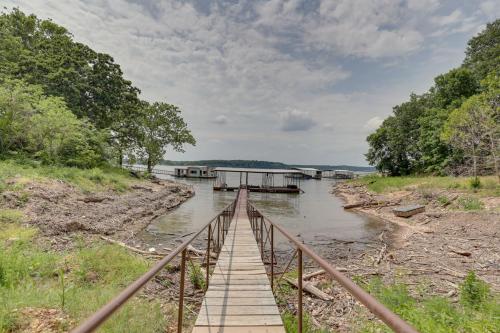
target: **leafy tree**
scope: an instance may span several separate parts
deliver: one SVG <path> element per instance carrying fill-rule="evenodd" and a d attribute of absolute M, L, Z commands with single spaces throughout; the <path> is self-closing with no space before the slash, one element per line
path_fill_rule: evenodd
<path fill-rule="evenodd" d="M 74 41 L 70 33 L 64 28 L 49 20 L 40 20 L 34 15 L 27 15 L 15 8 L 11 13 L 3 13 L 0 17 L 0 74 L 22 79 L 31 84 L 38 84 L 43 87 L 45 94 L 63 97 L 71 111 L 81 118 L 87 118 L 98 128 L 113 128 L 115 121 L 127 118 L 131 109 L 129 105 L 138 105 L 138 89 L 132 86 L 130 81 L 124 79 L 119 65 L 115 63 L 112 57 L 106 54 L 96 52 L 85 45 Z"/>
<path fill-rule="evenodd" d="M 29 129 L 30 125 L 30 117 L 35 114 L 37 105 L 43 97 L 42 88 L 39 86 L 31 86 L 19 80 L 4 80 L 0 86 L 0 155 L 4 155 L 13 151 L 25 149 L 26 143 L 26 133 Z"/>
<path fill-rule="evenodd" d="M 28 136 L 30 140 L 30 150 L 45 163 L 50 164 L 63 164 L 71 166 L 84 167 L 92 167 L 102 162 L 104 153 L 102 138 L 96 130 L 88 123 L 77 118 L 67 107 L 64 101 L 58 97 L 48 97 L 41 100 L 37 107 L 37 113 L 30 120 L 31 124 Z"/>
<path fill-rule="evenodd" d="M 140 157 L 146 160 L 148 171 L 152 171 L 153 167 L 160 162 L 166 151 L 166 146 L 171 146 L 174 150 L 182 152 L 184 144 L 188 144 L 195 145 L 196 141 L 187 127 L 187 125 L 181 116 L 181 112 L 178 107 L 165 103 L 156 102 L 152 104 L 143 101 L 140 116 L 140 127 L 138 133 L 137 144 Z"/>
<path fill-rule="evenodd" d="M 484 150 L 489 148 L 491 153 L 495 154 L 497 147 L 498 137 L 494 137 L 494 132 L 498 132 L 498 126 L 493 119 L 493 112 L 480 95 L 475 95 L 463 103 L 461 107 L 453 111 L 445 124 L 442 137 L 453 146 L 461 150 L 473 160 L 473 177 L 477 177 L 478 160 Z M 491 146 L 487 145 L 489 141 Z M 490 141 L 491 136 L 494 138 Z"/>
<path fill-rule="evenodd" d="M 432 95 L 432 105 L 438 108 L 449 108 L 453 109 L 459 107 L 464 100 L 479 92 L 479 83 L 474 77 L 472 72 L 468 68 L 458 67 L 460 68 L 453 69 L 446 73 L 438 76 L 434 79 L 435 85 L 429 90 Z"/>
<path fill-rule="evenodd" d="M 466 57 L 463 64 L 472 71 L 476 76 L 478 80 L 484 79 L 489 73 L 494 72 L 499 73 L 500 69 L 500 19 L 498 19 L 493 22 L 486 25 L 486 29 L 470 40 L 466 52 Z"/>

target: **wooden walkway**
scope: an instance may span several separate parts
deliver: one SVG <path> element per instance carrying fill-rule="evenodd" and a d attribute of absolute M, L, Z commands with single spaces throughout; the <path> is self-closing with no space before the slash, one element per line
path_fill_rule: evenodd
<path fill-rule="evenodd" d="M 216 266 L 209 282 L 209 287 L 206 293 L 193 332 L 194 333 L 285 333 L 283 325 L 269 282 L 261 256 L 254 237 L 246 210 L 247 200 L 247 191 L 242 189 L 237 203 L 236 210 Z"/>

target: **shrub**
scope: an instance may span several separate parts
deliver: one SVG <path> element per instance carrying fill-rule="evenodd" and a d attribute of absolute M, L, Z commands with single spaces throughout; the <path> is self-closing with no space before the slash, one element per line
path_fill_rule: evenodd
<path fill-rule="evenodd" d="M 479 279 L 477 277 L 473 271 L 470 271 L 467 275 L 464 282 L 460 286 L 460 299 L 461 303 L 470 308 L 477 309 L 490 297 L 490 292 L 489 287 L 486 283 Z"/>
<path fill-rule="evenodd" d="M 189 261 L 189 277 L 192 284 L 196 289 L 203 289 L 205 286 L 205 282 L 204 278 L 203 273 L 199 264 L 194 263 L 191 261 Z"/>
<path fill-rule="evenodd" d="M 467 197 L 462 197 L 457 200 L 458 205 L 459 207 L 464 209 L 465 210 L 479 210 L 483 208 L 483 204 L 479 199 L 474 197 L 469 196 Z"/>
<path fill-rule="evenodd" d="M 471 189 L 477 189 L 481 188 L 481 182 L 479 178 L 477 177 L 475 177 L 470 179 L 469 184 Z"/>

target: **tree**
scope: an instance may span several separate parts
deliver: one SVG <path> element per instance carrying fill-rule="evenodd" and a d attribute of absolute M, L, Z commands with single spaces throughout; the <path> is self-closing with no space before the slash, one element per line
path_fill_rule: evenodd
<path fill-rule="evenodd" d="M 0 17 L 0 75 L 21 78 L 28 83 L 41 85 L 45 94 L 63 97 L 71 111 L 80 118 L 88 118 L 98 129 L 113 128 L 116 120 L 126 118 L 122 111 L 130 109 L 130 105 L 138 105 L 138 95 L 140 91 L 132 85 L 130 81 L 124 79 L 120 66 L 114 62 L 113 58 L 106 54 L 96 52 L 87 46 L 74 41 L 71 34 L 64 28 L 49 20 L 40 20 L 34 15 L 27 15 L 15 8 L 11 13 L 3 13 Z"/>
<path fill-rule="evenodd" d="M 4 155 L 14 151 L 25 149 L 27 143 L 26 134 L 29 130 L 30 126 L 30 119 L 36 112 L 36 106 L 44 96 L 40 86 L 28 85 L 24 82 L 19 80 L 5 80 L 0 82 L 0 155 Z"/>
<path fill-rule="evenodd" d="M 153 168 L 163 157 L 166 152 L 166 148 L 170 146 L 176 151 L 184 152 L 183 148 L 184 144 L 196 145 L 196 141 L 187 127 L 187 125 L 181 116 L 181 112 L 178 107 L 165 103 L 156 102 L 152 104 L 143 101 L 139 119 L 140 123 L 137 140 L 138 152 L 141 158 L 146 159 L 148 171 L 151 172 Z"/>
<path fill-rule="evenodd" d="M 463 103 L 461 107 L 452 112 L 444 126 L 442 137 L 453 146 L 461 150 L 472 159 L 473 163 L 472 175 L 477 178 L 478 172 L 478 160 L 485 150 L 494 156 L 496 172 L 498 176 L 498 167 L 496 161 L 496 155 L 498 139 L 498 124 L 494 120 L 494 112 L 484 100 L 483 96 L 479 95 L 475 95 Z"/>
<path fill-rule="evenodd" d="M 499 73 L 500 69 L 500 19 L 498 19 L 493 22 L 486 25 L 486 29 L 481 32 L 476 36 L 469 40 L 465 58 L 464 65 L 472 71 L 478 80 L 484 79 L 489 73 L 494 72 Z"/>
<path fill-rule="evenodd" d="M 451 70 L 444 74 L 438 76 L 434 79 L 435 85 L 429 90 L 432 95 L 432 106 L 439 108 L 449 108 L 453 109 L 459 107 L 465 99 L 479 92 L 479 83 L 469 69 L 463 67 L 459 67 Z"/>

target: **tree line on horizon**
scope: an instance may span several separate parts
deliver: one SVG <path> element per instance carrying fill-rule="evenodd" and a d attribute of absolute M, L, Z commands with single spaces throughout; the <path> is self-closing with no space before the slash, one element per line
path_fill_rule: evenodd
<path fill-rule="evenodd" d="M 436 77 L 433 86 L 426 92 L 420 95 L 411 94 L 409 100 L 394 107 L 392 115 L 386 118 L 378 129 L 367 137 L 369 149 L 366 155 L 367 161 L 383 173 L 395 176 L 417 174 L 452 175 L 470 175 L 475 177 L 480 174 L 496 174 L 499 178 L 500 118 L 500 18 L 488 24 L 484 30 L 468 41 L 465 57 L 462 65 Z"/>
<path fill-rule="evenodd" d="M 345 165 L 315 165 L 293 164 L 288 164 L 280 162 L 276 162 L 255 160 L 207 160 L 187 161 L 183 161 L 161 160 L 160 165 L 179 166 L 201 165 L 211 167 L 226 167 L 249 168 L 279 169 L 287 169 L 295 167 L 304 167 L 315 168 L 320 170 L 343 169 L 354 171 L 367 172 L 372 172 L 375 170 L 373 167 Z"/>
<path fill-rule="evenodd" d="M 110 163 L 122 164 L 124 160 L 142 159 L 150 169 L 162 160 L 167 145 L 181 152 L 185 144 L 195 145 L 195 140 L 182 117 L 180 108 L 164 102 L 149 102 L 140 99 L 140 90 L 124 78 L 122 70 L 110 55 L 92 50 L 89 46 L 75 41 L 67 29 L 49 20 L 38 19 L 35 15 L 27 15 L 15 7 L 11 12 L 0 12 L 0 158 L 28 158 L 38 160 L 42 163 L 88 168 Z"/>

